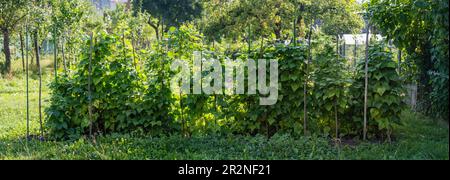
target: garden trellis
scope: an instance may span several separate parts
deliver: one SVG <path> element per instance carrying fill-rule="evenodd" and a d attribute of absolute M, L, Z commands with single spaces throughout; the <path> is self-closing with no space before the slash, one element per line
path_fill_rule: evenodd
<path fill-rule="evenodd" d="M 52 21 L 42 21 L 42 26 L 47 28 L 44 33 L 40 24 L 30 24 L 25 33 L 25 52 L 25 60 L 36 58 L 39 81 L 39 108 L 43 105 L 42 93 L 44 66 L 41 62 L 48 52 L 39 47 L 53 45 L 53 79 L 51 87 L 51 100 L 43 115 L 39 109 L 41 137 L 45 135 L 43 129 L 49 129 L 48 135 L 59 138 L 112 133 L 149 132 L 157 134 L 177 132 L 189 137 L 192 133 L 228 132 L 240 134 L 264 134 L 269 137 L 278 132 L 298 134 L 324 134 L 333 138 L 348 137 L 384 137 L 391 125 L 384 116 L 371 116 L 385 110 L 374 105 L 375 97 L 396 94 L 387 90 L 398 88 L 386 83 L 404 74 L 406 64 L 406 49 L 392 46 L 384 46 L 386 39 L 381 34 L 369 33 L 369 20 L 364 34 L 360 34 L 361 28 L 357 34 L 340 24 L 344 17 L 334 24 L 328 19 L 334 14 L 345 15 L 345 9 L 317 1 L 312 4 L 305 4 L 302 12 L 286 2 L 286 7 L 295 9 L 273 14 L 275 18 L 254 12 L 261 18 L 239 19 L 239 23 L 243 24 L 240 32 L 236 33 L 236 29 L 230 28 L 228 34 L 208 37 L 200 32 L 210 33 L 207 24 L 200 28 L 196 22 L 190 23 L 184 22 L 180 27 L 169 27 L 167 17 L 158 17 L 161 21 L 157 28 L 158 37 L 150 46 L 142 41 L 157 32 L 142 35 L 145 28 L 152 30 L 149 24 L 143 29 L 130 26 L 147 23 L 148 19 L 136 16 L 128 10 L 105 11 L 104 17 L 97 19 L 76 11 L 69 13 L 59 7 L 73 5 L 52 4 L 52 11 L 47 12 Z M 280 65 L 280 95 L 279 104 L 271 107 L 257 107 L 255 95 L 226 95 L 220 92 L 214 96 L 171 94 L 168 81 L 173 72 L 169 70 L 172 63 L 177 57 L 189 62 L 194 50 L 200 51 L 201 58 L 233 59 L 240 58 L 246 63 L 251 59 L 275 59 Z M 389 77 L 385 78 L 383 72 L 373 72 L 380 67 L 371 67 L 371 59 L 385 59 L 388 64 L 373 64 L 386 67 Z M 364 84 L 360 87 L 359 80 L 360 62 L 364 62 Z M 71 22 L 84 27 L 79 30 L 64 26 L 66 22 Z M 30 55 L 28 44 L 31 36 L 33 50 Z M 391 61 L 395 62 L 396 73 L 392 74 Z M 36 12 L 44 12 L 44 8 L 36 5 Z M 31 121 L 27 112 L 27 125 Z M 398 103 L 394 97 L 391 103 Z M 30 70 L 26 61 L 25 69 Z M 28 126 L 27 137 L 31 133 Z M 228 20 L 219 18 L 219 22 Z M 273 25 L 270 20 L 277 21 Z M 377 52 L 384 56 L 376 56 Z M 276 27 L 271 29 L 263 26 Z"/>

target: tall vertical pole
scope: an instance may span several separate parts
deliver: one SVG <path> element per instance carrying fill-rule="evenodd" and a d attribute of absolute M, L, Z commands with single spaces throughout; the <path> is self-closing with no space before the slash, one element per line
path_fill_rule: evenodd
<path fill-rule="evenodd" d="M 67 67 L 65 55 L 65 49 L 64 51 L 65 47 L 64 48 L 65 44 L 65 39 L 64 34 L 62 34 L 61 39 L 61 53 L 63 54 L 61 54 L 63 62 L 63 65 L 64 73 L 67 73 Z"/>
<path fill-rule="evenodd" d="M 398 56 L 397 54 L 398 62 L 398 72 L 400 75 L 401 71 L 401 67 L 402 53 L 401 49 L 399 47 L 398 52 Z"/>
<path fill-rule="evenodd" d="M 353 62 L 354 60 L 353 64 L 353 67 L 356 67 L 357 55 L 357 41 L 355 38 L 354 52 Z"/>
<path fill-rule="evenodd" d="M 296 32 L 297 34 L 296 29 L 296 20 L 294 17 L 293 24 L 293 43 L 295 47 L 297 45 L 296 42 L 297 44 L 296 39 Z"/>
<path fill-rule="evenodd" d="M 55 81 L 57 84 L 58 80 L 57 75 L 58 77 L 57 71 L 58 67 L 57 69 L 58 66 L 57 61 L 57 53 L 58 45 L 56 37 L 56 27 L 54 27 L 53 32 L 54 48 L 54 71 Z"/>
<path fill-rule="evenodd" d="M 343 58 L 346 58 L 346 42 L 344 37 L 343 41 L 344 39 L 344 43 L 342 49 Z"/>
<path fill-rule="evenodd" d="M 30 136 L 29 135 L 29 64 L 28 51 L 29 47 L 28 46 L 29 42 L 28 31 L 28 19 L 26 22 L 25 28 L 26 27 L 25 33 L 25 37 L 26 41 L 25 44 L 26 50 L 25 48 L 26 62 L 26 98 L 27 102 L 26 113 L 26 118 L 27 134 L 27 138 L 28 140 Z"/>
<path fill-rule="evenodd" d="M 91 32 L 90 37 L 90 45 L 89 60 L 89 64 L 88 71 L 89 75 L 88 76 L 88 101 L 89 103 L 88 107 L 89 119 L 89 134 L 92 139 L 93 124 L 92 115 L 92 96 L 91 89 L 92 69 L 93 43 L 93 32 Z"/>
<path fill-rule="evenodd" d="M 251 23 L 248 27 L 248 53 L 250 56 L 251 50 Z"/>
<path fill-rule="evenodd" d="M 306 66 L 306 76 L 304 84 L 303 101 L 303 108 L 304 112 L 303 123 L 303 128 L 304 134 L 306 137 L 307 133 L 307 122 L 308 118 L 307 111 L 308 113 L 307 104 L 307 84 L 309 77 L 309 64 L 310 64 L 312 60 L 312 56 L 311 39 L 312 33 L 313 19 L 315 18 L 311 19 L 309 32 L 308 39 L 308 60 Z"/>
<path fill-rule="evenodd" d="M 336 38 L 336 51 L 339 58 L 340 53 L 339 48 L 339 36 L 337 33 Z"/>
<path fill-rule="evenodd" d="M 366 140 L 367 132 L 367 107 L 368 99 L 367 101 L 368 91 L 368 68 L 369 44 L 370 25 L 368 23 L 367 28 L 366 38 L 365 61 L 365 80 L 364 99 L 364 119 L 363 139 Z"/>

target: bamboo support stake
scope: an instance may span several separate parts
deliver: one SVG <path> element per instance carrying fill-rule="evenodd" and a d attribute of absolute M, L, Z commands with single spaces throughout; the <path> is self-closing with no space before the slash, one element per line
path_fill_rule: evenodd
<path fill-rule="evenodd" d="M 353 63 L 353 67 L 356 67 L 357 55 L 357 41 L 355 38 L 354 52 Z"/>
<path fill-rule="evenodd" d="M 93 32 L 91 32 L 90 37 L 90 46 L 89 59 L 89 63 L 88 74 L 89 72 L 88 79 L 88 100 L 89 104 L 88 108 L 89 118 L 89 135 L 92 139 L 93 122 L 92 117 L 92 94 L 91 90 L 92 72 L 92 63 L 93 45 Z"/>
<path fill-rule="evenodd" d="M 364 98 L 364 115 L 363 134 L 363 140 L 366 140 L 367 132 L 367 107 L 368 99 L 367 101 L 368 89 L 368 59 L 369 51 L 368 53 L 369 45 L 369 39 L 370 29 L 370 25 L 367 25 L 366 41 L 365 58 L 365 79 Z"/>
<path fill-rule="evenodd" d="M 397 54 L 398 58 L 397 56 L 398 60 L 398 72 L 400 75 L 401 71 L 401 67 L 402 53 L 401 49 L 398 49 L 398 56 Z"/>
<path fill-rule="evenodd" d="M 335 127 L 336 125 L 335 133 L 336 139 L 339 139 L 339 124 L 337 110 L 337 99 L 336 97 L 334 103 L 334 107 L 335 113 L 334 111 L 335 117 Z"/>
<path fill-rule="evenodd" d="M 56 27 L 54 27 L 53 37 L 54 45 L 54 70 L 55 82 L 58 83 L 58 77 L 57 79 L 58 75 L 57 72 L 58 68 L 57 61 L 57 53 L 58 45 L 56 37 Z"/>
<path fill-rule="evenodd" d="M 131 36 L 132 44 L 131 42 L 132 47 L 133 59 L 133 64 L 136 71 L 138 71 L 137 67 L 138 61 L 136 61 L 136 51 L 135 53 L 136 49 L 135 51 L 136 44 L 135 46 L 136 41 L 135 40 L 134 34 L 132 31 Z"/>
<path fill-rule="evenodd" d="M 64 73 L 67 73 L 67 67 L 65 55 L 65 49 L 64 51 L 65 47 L 65 43 L 64 34 L 61 39 L 62 43 L 61 41 L 61 52 L 63 63 Z"/>
<path fill-rule="evenodd" d="M 29 47 L 28 46 L 29 42 L 28 31 L 28 24 L 27 26 L 26 24 L 25 36 L 26 41 L 25 44 L 26 48 L 25 52 L 26 58 L 26 98 L 27 102 L 26 113 L 26 124 L 27 128 L 26 132 L 27 134 L 26 136 L 29 141 L 29 138 L 29 102 L 29 64 L 28 51 Z M 27 24 L 28 23 L 28 19 L 26 23 Z"/>
<path fill-rule="evenodd" d="M 304 84 L 303 101 L 304 111 L 303 128 L 304 134 L 306 137 L 307 133 L 307 121 L 308 117 L 307 112 L 307 86 L 309 71 L 309 65 L 312 61 L 312 54 L 311 41 L 312 31 L 313 21 L 311 21 L 308 38 L 308 60 L 306 66 L 306 76 Z"/>

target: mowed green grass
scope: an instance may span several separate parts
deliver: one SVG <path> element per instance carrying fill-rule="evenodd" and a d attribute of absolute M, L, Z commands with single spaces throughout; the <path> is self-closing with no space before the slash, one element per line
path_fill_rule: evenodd
<path fill-rule="evenodd" d="M 99 137 L 93 142 L 84 138 L 72 141 L 49 141 L 41 142 L 37 140 L 26 141 L 24 137 L 26 133 L 26 101 L 25 80 L 24 76 L 18 76 L 11 79 L 0 79 L 0 159 L 133 159 L 167 159 L 171 160 L 182 159 L 305 159 L 438 159 L 449 160 L 449 132 L 447 123 L 430 119 L 419 114 L 409 112 L 402 115 L 402 124 L 395 129 L 396 140 L 392 143 L 378 143 L 368 142 L 350 146 L 342 145 L 338 148 L 327 138 L 314 136 L 306 137 L 292 137 L 288 135 L 276 135 L 270 139 L 260 136 L 212 135 L 188 138 L 183 138 L 178 135 L 158 137 L 116 134 Z M 39 130 L 38 115 L 38 79 L 33 75 L 30 79 L 30 114 L 32 134 L 38 134 Z M 53 80 L 51 73 L 47 73 L 43 80 L 43 107 L 47 106 L 50 91 L 46 85 Z"/>

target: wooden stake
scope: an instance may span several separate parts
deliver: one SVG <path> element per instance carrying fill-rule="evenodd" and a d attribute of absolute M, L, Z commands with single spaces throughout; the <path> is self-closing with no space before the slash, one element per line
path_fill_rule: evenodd
<path fill-rule="evenodd" d="M 367 25 L 366 41 L 365 58 L 365 80 L 364 99 L 364 113 L 363 136 L 363 140 L 366 140 L 367 132 L 367 104 L 368 86 L 368 55 L 369 43 L 370 25 Z"/>
<path fill-rule="evenodd" d="M 29 66 L 28 51 L 29 47 L 28 46 L 29 42 L 28 31 L 28 25 L 27 25 L 26 25 L 25 36 L 26 40 L 25 44 L 26 48 L 26 83 L 26 98 L 27 102 L 26 113 L 26 118 L 27 134 L 26 136 L 29 141 L 30 136 L 29 135 L 29 79 Z M 27 24 L 28 23 L 28 19 L 26 23 Z"/>
<path fill-rule="evenodd" d="M 250 57 L 251 51 L 251 23 L 248 27 L 248 53 Z"/>
<path fill-rule="evenodd" d="M 311 41 L 312 31 L 313 19 L 310 24 L 310 26 L 308 38 L 308 60 L 306 66 L 306 76 L 304 84 L 303 100 L 304 104 L 304 118 L 303 122 L 304 134 L 306 137 L 307 133 L 307 121 L 308 117 L 307 112 L 307 83 L 309 79 L 309 65 L 312 61 L 312 54 Z"/>
<path fill-rule="evenodd" d="M 58 77 L 57 71 L 58 70 L 57 66 L 58 68 L 57 63 L 57 48 L 58 50 L 56 35 L 56 27 L 54 27 L 53 37 L 54 43 L 54 70 L 55 82 L 58 83 L 58 82 L 57 75 Z"/>
<path fill-rule="evenodd" d="M 65 43 L 64 34 L 61 39 L 62 43 L 61 41 L 61 47 L 62 53 L 61 51 L 62 55 L 63 63 L 64 72 L 67 73 L 67 66 L 65 56 L 65 52 L 64 50 L 65 46 L 64 48 Z"/>
<path fill-rule="evenodd" d="M 353 63 L 353 67 L 356 67 L 357 55 L 357 41 L 355 38 L 354 52 Z"/>
<path fill-rule="evenodd" d="M 89 72 L 88 79 L 88 98 L 89 106 L 88 104 L 89 122 L 89 135 L 92 139 L 92 132 L 93 123 L 92 116 L 92 100 L 91 85 L 92 67 L 92 63 L 93 45 L 93 32 L 91 32 L 90 37 L 90 48 L 89 59 L 89 63 L 88 74 Z"/>
<path fill-rule="evenodd" d="M 342 50 L 343 58 L 346 58 L 346 42 L 344 38 L 344 44 L 343 42 Z"/>
<path fill-rule="evenodd" d="M 133 64 L 136 71 L 138 71 L 137 66 L 138 62 L 136 60 L 135 45 L 136 47 L 135 42 L 134 34 L 132 31 L 131 35 L 132 43 L 131 42 L 132 47 L 133 59 Z"/>
<path fill-rule="evenodd" d="M 337 110 L 337 98 L 335 98 L 334 106 L 335 112 L 335 124 L 336 128 L 335 126 L 336 130 L 335 128 L 336 139 L 339 139 L 339 124 Z"/>
<path fill-rule="evenodd" d="M 398 72 L 400 75 L 401 71 L 401 67 L 402 53 L 401 49 L 398 49 L 398 58 L 397 56 L 398 60 Z"/>

